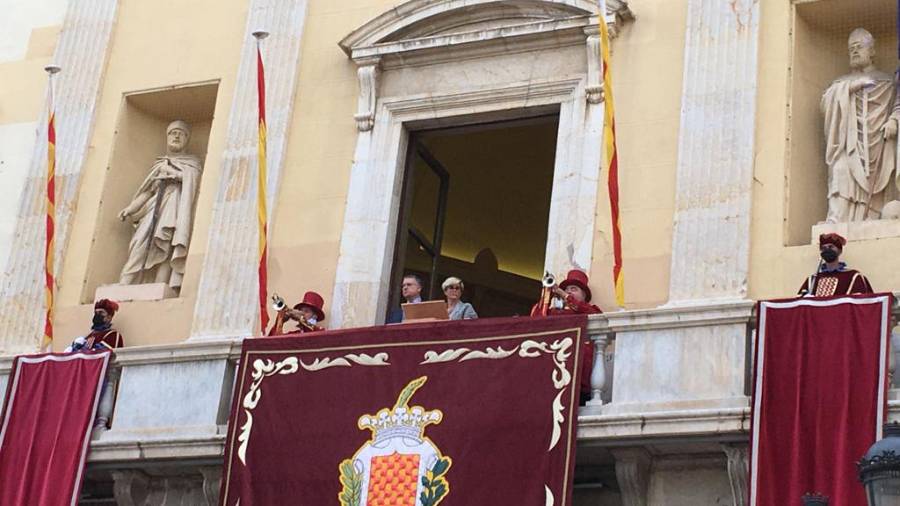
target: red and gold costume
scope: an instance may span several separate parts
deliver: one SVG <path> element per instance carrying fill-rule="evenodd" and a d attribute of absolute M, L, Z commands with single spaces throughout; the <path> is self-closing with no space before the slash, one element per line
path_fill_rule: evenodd
<path fill-rule="evenodd" d="M 846 269 L 846 265 L 841 261 L 837 269 L 829 270 L 823 265 L 819 272 L 807 278 L 799 289 L 798 294 L 819 297 L 825 297 L 855 294 L 868 294 L 874 292 L 867 278 L 857 270 Z M 819 239 L 820 248 L 827 244 L 832 244 L 841 250 L 846 243 L 845 239 L 837 234 L 831 233 L 821 235 Z"/>
<path fill-rule="evenodd" d="M 315 324 L 322 321 L 326 318 L 323 311 L 324 303 L 324 298 L 316 292 L 310 291 L 305 293 L 302 301 L 294 306 L 293 309 L 299 310 L 305 307 L 310 309 L 315 313 L 317 320 L 313 323 L 305 321 L 299 321 L 295 330 L 285 332 L 283 328 L 286 316 L 284 311 L 280 311 L 277 315 L 275 321 L 267 334 L 269 336 L 281 336 L 294 335 L 312 332 L 324 331 L 325 328 Z"/>
<path fill-rule="evenodd" d="M 84 347 L 88 349 L 93 349 L 98 345 L 111 349 L 115 349 L 124 346 L 124 342 L 121 333 L 113 328 L 106 330 L 92 330 L 85 338 L 86 342 Z"/>
<path fill-rule="evenodd" d="M 121 333 L 112 327 L 110 322 L 101 326 L 96 326 L 92 327 L 91 332 L 84 337 L 84 342 L 80 344 L 80 337 L 71 348 L 76 351 L 83 350 L 112 350 L 124 346 L 124 341 Z M 103 309 L 111 319 L 118 310 L 119 306 L 116 302 L 108 299 L 102 299 L 95 302 L 94 310 Z"/>
<path fill-rule="evenodd" d="M 560 283 L 559 287 L 563 290 L 570 285 L 578 286 L 585 294 L 585 301 L 578 301 L 570 294 L 564 299 L 562 308 L 549 308 L 544 310 L 542 302 L 538 302 L 532 307 L 531 316 L 535 317 L 580 314 L 598 314 L 603 312 L 598 306 L 590 303 L 592 295 L 588 285 L 588 277 L 582 270 L 570 270 L 566 279 Z M 584 343 L 580 389 L 582 397 L 590 398 L 591 392 L 590 380 L 594 357 L 594 348 L 592 342 L 589 340 Z"/>
<path fill-rule="evenodd" d="M 848 269 L 830 272 L 826 271 L 822 271 L 804 281 L 798 293 L 802 295 L 809 294 L 816 297 L 822 297 L 837 296 L 853 294 L 864 294 L 875 293 L 866 277 L 856 270 Z M 808 287 L 812 279 L 812 290 Z"/>

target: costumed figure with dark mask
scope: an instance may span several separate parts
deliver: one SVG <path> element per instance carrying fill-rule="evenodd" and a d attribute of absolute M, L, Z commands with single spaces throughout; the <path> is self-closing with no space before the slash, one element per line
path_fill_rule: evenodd
<path fill-rule="evenodd" d="M 821 261 L 816 272 L 807 278 L 798 292 L 800 295 L 812 297 L 825 297 L 855 294 L 868 294 L 874 292 L 867 278 L 857 270 L 848 269 L 845 262 L 840 261 L 840 257 L 843 247 L 846 243 L 846 239 L 834 233 L 820 235 L 819 240 Z"/>
<path fill-rule="evenodd" d="M 271 336 L 292 335 L 326 330 L 317 324 L 326 318 L 323 311 L 324 301 L 322 296 L 313 291 L 309 291 L 304 294 L 302 301 L 291 308 L 287 307 L 283 299 L 277 295 L 273 296 L 273 309 L 277 311 L 275 320 L 267 335 Z M 284 324 L 293 320 L 296 324 L 296 330 L 284 331 Z"/>
<path fill-rule="evenodd" d="M 591 291 L 588 286 L 589 278 L 585 272 L 576 269 L 570 271 L 565 279 L 557 285 L 551 283 L 552 276 L 548 274 L 545 278 L 545 285 L 541 299 L 532 308 L 531 317 L 549 317 L 561 315 L 582 314 L 598 314 L 603 312 L 598 306 L 590 303 L 592 296 Z M 593 344 L 589 341 L 584 344 L 581 382 L 580 387 L 582 405 L 591 397 L 590 377 L 593 366 L 594 354 Z"/>
<path fill-rule="evenodd" d="M 115 300 L 101 299 L 94 304 L 94 313 L 92 319 L 91 331 L 85 336 L 78 337 L 66 348 L 64 352 L 95 351 L 112 350 L 123 346 L 124 342 L 121 333 L 112 327 L 112 319 L 119 307 Z"/>

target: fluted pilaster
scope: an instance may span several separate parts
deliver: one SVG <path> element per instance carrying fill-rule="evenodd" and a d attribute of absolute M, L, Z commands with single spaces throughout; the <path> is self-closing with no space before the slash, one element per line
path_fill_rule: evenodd
<path fill-rule="evenodd" d="M 266 71 L 267 125 L 268 210 L 272 210 L 282 173 L 288 130 L 294 102 L 302 32 L 306 13 L 307 0 L 252 0 L 250 6 L 222 161 L 220 182 L 212 212 L 208 246 L 200 281 L 198 302 L 195 309 L 191 338 L 238 337 L 258 333 L 257 222 L 257 143 L 256 41 L 250 34 L 257 30 L 267 30 L 271 35 L 261 43 Z"/>
<path fill-rule="evenodd" d="M 757 59 L 759 11 L 759 0 L 689 0 L 685 47 L 681 121 L 677 170 L 677 187 L 669 298 L 673 304 L 712 299 L 743 299 L 747 291 L 749 240 L 758 64 Z"/>
<path fill-rule="evenodd" d="M 56 211 L 55 270 L 58 281 L 77 200 L 77 194 L 91 135 L 100 88 L 118 4 L 117 0 L 70 0 L 54 56 L 53 62 L 63 69 L 55 78 L 56 142 Z M 20 353 L 38 349 L 45 311 L 43 269 L 46 203 L 46 129 L 47 107 L 46 103 L 39 122 L 38 135 L 20 202 L 12 249 L 0 290 L 0 353 Z"/>

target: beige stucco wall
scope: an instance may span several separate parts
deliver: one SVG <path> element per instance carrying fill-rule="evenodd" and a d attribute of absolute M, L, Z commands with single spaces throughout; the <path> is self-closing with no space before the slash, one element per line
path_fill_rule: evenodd
<path fill-rule="evenodd" d="M 110 183 L 122 153 L 113 154 L 124 94 L 192 83 L 218 82 L 218 91 L 182 296 L 162 301 L 126 303 L 116 321 L 130 345 L 177 342 L 187 338 L 198 293 L 198 279 L 207 244 L 211 208 L 219 182 L 219 170 L 246 18 L 247 3 L 203 0 L 187 3 L 165 0 L 157 3 L 121 1 L 70 241 L 61 272 L 56 325 L 60 346 L 85 330 L 90 311 L 91 268 L 104 241 L 121 235 L 102 202 L 120 200 L 135 189 Z M 336 43 L 349 32 L 397 3 L 393 0 L 309 0 L 295 107 L 290 127 L 282 181 L 271 218 L 270 245 L 270 286 L 291 301 L 314 289 L 331 301 L 350 170 L 357 135 L 354 120 L 358 87 L 356 69 Z M 630 3 L 637 20 L 623 25 L 613 44 L 613 72 L 616 94 L 627 304 L 629 308 L 655 307 L 666 302 L 668 295 L 684 53 L 686 0 L 643 0 Z M 798 138 L 812 138 L 816 125 L 788 123 L 792 90 L 812 90 L 808 82 L 793 86 L 789 72 L 794 42 L 791 32 L 794 22 L 791 3 L 780 0 L 761 1 L 760 65 L 749 293 L 752 298 L 788 296 L 816 261 L 815 247 L 799 244 L 788 223 L 789 130 Z M 39 69 L 50 60 L 56 33 L 52 28 L 33 31 L 27 59 L 1 63 L 0 100 L 0 134 L 6 125 L 35 122 L 43 100 L 44 74 Z M 601 307 L 612 308 L 610 223 L 605 173 L 598 191 L 597 222 L 591 269 L 595 300 Z M 850 244 L 846 256 L 853 265 L 869 273 L 877 289 L 900 289 L 900 274 L 885 261 L 900 245 L 900 238 Z M 817 212 L 813 206 L 802 206 L 796 212 Z M 7 210 L 0 221 L 10 218 Z"/>
<path fill-rule="evenodd" d="M 796 7 L 810 9 L 797 15 L 791 3 L 777 0 L 764 0 L 761 7 L 760 60 L 756 153 L 754 173 L 749 292 L 750 298 L 759 299 L 790 296 L 815 268 L 818 260 L 818 247 L 811 244 L 811 225 L 824 220 L 825 166 L 819 150 L 824 149 L 822 118 L 817 109 L 820 95 L 831 80 L 848 71 L 846 40 L 852 27 L 867 26 L 878 38 L 879 66 L 889 73 L 898 65 L 895 57 L 896 35 L 882 26 L 895 20 L 896 7 L 886 0 L 866 0 L 856 8 L 851 0 L 836 2 L 830 8 L 824 3 L 802 4 Z M 900 273 L 891 260 L 900 244 L 900 237 L 850 242 L 845 249 L 843 259 L 868 275 L 876 291 L 895 291 L 900 289 Z"/>

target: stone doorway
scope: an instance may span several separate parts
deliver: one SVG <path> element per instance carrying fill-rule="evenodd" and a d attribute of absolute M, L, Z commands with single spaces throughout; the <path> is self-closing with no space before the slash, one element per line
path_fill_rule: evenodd
<path fill-rule="evenodd" d="M 407 152 L 390 290 L 390 310 L 400 303 L 399 282 L 405 273 L 415 273 L 424 280 L 423 298 L 435 300 L 443 297 L 440 284 L 449 276 L 460 277 L 465 283 L 464 300 L 472 303 L 482 317 L 526 315 L 540 291 L 540 280 L 544 269 L 559 117 L 556 113 L 525 118 L 411 132 Z"/>

